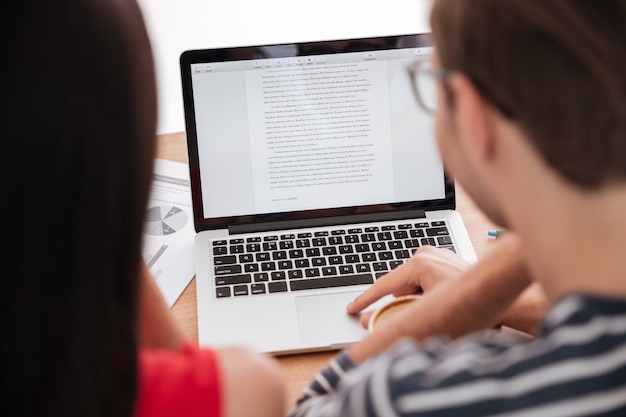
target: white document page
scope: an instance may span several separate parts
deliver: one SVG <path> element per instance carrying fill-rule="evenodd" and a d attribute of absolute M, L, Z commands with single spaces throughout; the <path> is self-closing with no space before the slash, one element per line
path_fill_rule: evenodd
<path fill-rule="evenodd" d="M 392 159 L 387 62 L 363 61 L 365 62 L 273 68 L 246 72 L 246 88 L 249 92 L 248 109 L 252 167 L 257 212 L 313 209 L 354 205 L 365 205 L 391 201 L 395 195 Z"/>
<path fill-rule="evenodd" d="M 193 218 L 188 165 L 163 159 L 156 159 L 151 194 L 146 214 L 146 219 L 144 225 L 143 257 L 167 303 L 171 308 L 191 280 L 195 274 L 193 250 L 195 231 L 193 223 Z"/>

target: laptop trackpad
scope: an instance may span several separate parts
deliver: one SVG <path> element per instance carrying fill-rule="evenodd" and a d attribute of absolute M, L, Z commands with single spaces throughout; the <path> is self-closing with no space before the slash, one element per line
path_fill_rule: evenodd
<path fill-rule="evenodd" d="M 363 292 L 353 292 L 295 297 L 296 307 L 300 329 L 301 338 L 304 343 L 321 344 L 340 348 L 344 345 L 353 343 L 363 338 L 368 332 L 360 326 L 359 317 L 346 314 L 346 306 L 357 296 Z"/>

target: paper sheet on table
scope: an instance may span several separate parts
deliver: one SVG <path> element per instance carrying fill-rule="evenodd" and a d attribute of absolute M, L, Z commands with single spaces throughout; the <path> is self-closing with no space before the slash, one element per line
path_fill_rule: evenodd
<path fill-rule="evenodd" d="M 144 226 L 143 257 L 166 301 L 170 308 L 174 304 L 191 280 L 195 274 L 193 249 L 195 233 L 194 229 L 188 166 L 186 164 L 162 159 L 156 159 L 151 193 Z"/>

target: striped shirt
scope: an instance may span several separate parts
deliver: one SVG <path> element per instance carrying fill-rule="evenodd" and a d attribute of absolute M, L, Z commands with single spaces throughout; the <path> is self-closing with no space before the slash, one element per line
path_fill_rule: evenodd
<path fill-rule="evenodd" d="M 429 416 L 436 417 L 507 416 L 511 417 L 590 416 L 626 416 L 626 300 L 611 299 L 585 295 L 570 295 L 555 303 L 547 313 L 534 339 L 527 339 L 505 332 L 490 336 L 476 334 L 450 342 L 434 337 L 419 345 L 409 340 L 400 341 L 394 348 L 358 366 L 353 364 L 344 350 L 311 383 L 290 413 L 290 417 L 348 416 Z"/>

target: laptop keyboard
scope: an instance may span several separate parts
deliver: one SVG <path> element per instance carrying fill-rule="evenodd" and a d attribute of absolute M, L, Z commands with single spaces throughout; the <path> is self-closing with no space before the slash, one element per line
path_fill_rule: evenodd
<path fill-rule="evenodd" d="M 236 237 L 212 241 L 212 247 L 215 272 L 216 297 L 221 298 L 256 295 L 365 284 L 370 284 L 408 259 L 420 246 L 429 245 L 447 248 L 456 252 L 445 221 L 420 222 L 371 227 L 347 228 L 294 234 L 280 234 L 241 238 Z"/>

